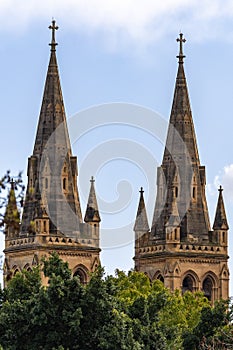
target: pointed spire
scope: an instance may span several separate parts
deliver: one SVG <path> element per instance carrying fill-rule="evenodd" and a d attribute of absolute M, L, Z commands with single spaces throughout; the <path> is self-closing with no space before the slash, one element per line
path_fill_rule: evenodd
<path fill-rule="evenodd" d="M 15 192 L 15 184 L 12 178 L 11 183 L 11 188 L 8 195 L 8 201 L 4 217 L 4 222 L 6 226 L 6 228 L 5 232 L 7 233 L 7 229 L 11 229 L 12 233 L 14 234 L 14 233 L 19 231 L 20 216 L 19 211 L 17 207 Z"/>
<path fill-rule="evenodd" d="M 200 163 L 199 158 L 197 146 L 196 138 L 191 109 L 187 84 L 184 70 L 183 59 L 185 57 L 183 54 L 183 48 L 182 44 L 187 40 L 183 38 L 183 33 L 180 33 L 180 38 L 176 40 L 180 42 L 180 51 L 178 56 L 179 60 L 178 68 L 175 87 L 173 102 L 171 111 L 169 128 L 166 142 L 166 146 L 164 156 L 165 159 L 171 154 L 173 157 L 180 156 L 182 151 L 188 153 L 184 156 L 188 156 L 192 162 Z"/>
<path fill-rule="evenodd" d="M 177 205 L 181 223 L 181 238 L 186 239 L 191 234 L 196 235 L 202 240 L 207 240 L 210 229 L 209 217 L 205 193 L 205 169 L 200 163 L 194 126 L 187 84 L 185 74 L 183 60 L 184 59 L 183 46 L 185 41 L 182 32 L 176 42 L 179 42 L 178 68 L 176 80 L 173 100 L 165 148 L 161 167 L 164 177 L 163 193 L 166 193 L 166 198 L 163 198 L 164 204 L 160 199 L 158 195 L 160 189 L 158 188 L 153 222 L 152 233 L 159 239 L 163 239 L 165 234 L 164 226 L 172 211 L 173 199 L 173 187 L 177 186 Z M 178 186 L 176 184 L 176 173 L 179 178 L 179 182 Z M 191 195 L 191 191 L 195 186 L 195 195 Z"/>
<path fill-rule="evenodd" d="M 137 214 L 134 227 L 134 231 L 142 231 L 147 232 L 149 231 L 149 227 L 146 210 L 143 193 L 144 193 L 142 186 L 139 192 L 140 192 L 140 196 L 139 203 L 138 207 Z"/>
<path fill-rule="evenodd" d="M 46 206 L 47 213 L 50 219 L 50 232 L 56 234 L 64 234 L 73 238 L 79 230 L 79 225 L 82 221 L 82 216 L 77 185 L 77 158 L 72 156 L 62 92 L 56 55 L 56 47 L 55 32 L 58 28 L 54 19 L 49 27 L 52 31 L 51 49 L 50 56 L 39 119 L 33 153 L 28 162 L 28 182 L 26 198 L 23 213 L 21 229 L 21 234 L 27 234 L 28 228 L 34 220 L 38 212 Z"/>
<path fill-rule="evenodd" d="M 63 99 L 58 67 L 56 55 L 56 49 L 55 32 L 58 28 L 54 19 L 49 27 L 52 31 L 52 39 L 50 44 L 51 48 L 51 52 L 49 64 L 45 84 L 44 91 L 41 108 L 36 137 L 33 155 L 41 156 L 42 153 L 47 142 L 56 129 L 60 126 L 59 131 L 59 135 L 55 136 L 60 138 L 56 141 L 58 142 L 60 147 L 65 147 L 69 153 L 71 149 L 68 133 L 65 110 Z"/>
<path fill-rule="evenodd" d="M 87 222 L 99 222 L 101 221 L 99 213 L 97 201 L 96 196 L 94 183 L 95 181 L 93 176 L 92 175 L 90 182 L 91 183 L 88 201 L 84 221 Z"/>
<path fill-rule="evenodd" d="M 222 186 L 221 185 L 218 191 L 219 191 L 219 195 L 218 200 L 215 217 L 213 228 L 215 230 L 222 230 L 220 229 L 228 230 L 229 228 L 225 211 L 223 196 L 222 194 L 223 190 Z"/>

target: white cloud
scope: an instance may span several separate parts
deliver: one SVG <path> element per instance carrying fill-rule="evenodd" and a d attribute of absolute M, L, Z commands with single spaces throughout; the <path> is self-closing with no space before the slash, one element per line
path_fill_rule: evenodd
<path fill-rule="evenodd" d="M 215 176 L 214 183 L 213 185 L 208 185 L 208 190 L 210 194 L 215 193 L 216 195 L 216 189 L 219 188 L 220 184 L 223 187 L 224 191 L 224 197 L 230 201 L 232 201 L 233 203 L 233 164 L 232 164 L 225 166 L 223 170 L 219 174 Z"/>
<path fill-rule="evenodd" d="M 32 22 L 36 20 L 44 19 L 48 19 L 53 16 L 67 26 L 89 33 L 101 32 L 111 38 L 127 40 L 137 45 L 142 44 L 147 45 L 171 33 L 177 33 L 180 29 L 192 36 L 193 39 L 200 40 L 210 36 L 222 35 L 221 24 L 218 24 L 218 20 L 227 19 L 233 17 L 233 9 L 232 0 L 225 0 L 223 5 L 222 0 L 165 0 L 161 1 L 155 0 L 49 0 L 45 1 L 31 0 L 22 0 L 18 1 L 12 0 L 1 0 L 0 5 L 0 31 L 7 30 L 12 30 L 29 29 Z"/>

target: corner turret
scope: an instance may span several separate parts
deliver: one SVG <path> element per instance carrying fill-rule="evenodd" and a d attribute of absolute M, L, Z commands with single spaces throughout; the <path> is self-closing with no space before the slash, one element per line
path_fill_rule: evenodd
<path fill-rule="evenodd" d="M 222 193 L 223 189 L 221 185 L 218 191 L 219 191 L 219 195 L 218 200 L 213 228 L 214 232 L 213 233 L 213 240 L 221 245 L 226 246 L 228 245 L 228 230 L 229 228 L 226 215 L 223 197 Z"/>
<path fill-rule="evenodd" d="M 11 238 L 18 237 L 20 228 L 20 216 L 19 211 L 17 207 L 15 192 L 15 185 L 13 179 L 11 182 L 11 187 L 8 196 L 8 201 L 4 217 L 5 228 L 4 231 L 6 238 Z"/>
<path fill-rule="evenodd" d="M 99 224 L 101 220 L 98 207 L 94 184 L 95 182 L 94 178 L 92 175 L 90 182 L 91 183 L 89 195 L 87 205 L 86 211 L 84 219 L 85 223 L 90 225 L 91 231 L 91 235 L 93 239 L 98 241 L 99 243 Z"/>
<path fill-rule="evenodd" d="M 135 237 L 135 268 L 138 272 L 140 269 L 139 264 L 139 260 L 138 258 L 140 254 L 141 239 L 145 238 L 149 238 L 147 236 L 149 233 L 149 227 L 146 209 L 144 199 L 144 192 L 142 186 L 139 192 L 140 192 L 140 196 L 138 208 L 134 227 Z"/>

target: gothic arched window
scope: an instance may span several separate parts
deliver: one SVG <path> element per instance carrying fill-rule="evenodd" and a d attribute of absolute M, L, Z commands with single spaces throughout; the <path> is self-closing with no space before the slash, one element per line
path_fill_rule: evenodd
<path fill-rule="evenodd" d="M 157 280 L 160 280 L 163 284 L 164 282 L 164 278 L 160 273 L 157 277 Z"/>
<path fill-rule="evenodd" d="M 82 284 L 86 284 L 87 282 L 87 275 L 85 271 L 81 268 L 79 268 L 75 271 L 73 276 L 75 277 L 75 276 L 79 277 L 80 281 Z"/>
<path fill-rule="evenodd" d="M 187 291 L 193 292 L 194 288 L 194 280 L 192 276 L 191 275 L 187 275 L 184 279 L 182 285 L 182 292 L 183 294 Z"/>
<path fill-rule="evenodd" d="M 206 277 L 204 281 L 203 282 L 203 291 L 206 298 L 210 301 L 212 300 L 213 284 L 213 282 L 211 278 L 210 277 Z"/>

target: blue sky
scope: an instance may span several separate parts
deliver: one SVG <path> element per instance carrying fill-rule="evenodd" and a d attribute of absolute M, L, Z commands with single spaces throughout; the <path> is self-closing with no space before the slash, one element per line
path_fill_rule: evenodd
<path fill-rule="evenodd" d="M 132 225 L 135 218 L 138 202 L 138 191 L 140 186 L 144 186 L 150 223 L 155 199 L 155 180 L 156 168 L 161 162 L 164 144 L 155 133 L 148 133 L 149 118 L 146 112 L 141 117 L 146 127 L 140 126 L 126 115 L 124 123 L 121 118 L 117 124 L 112 123 L 115 107 L 112 103 L 120 103 L 126 113 L 128 104 L 142 107 L 145 111 L 152 110 L 167 122 L 170 112 L 176 75 L 178 46 L 176 40 L 181 29 L 187 41 L 184 47 L 186 76 L 188 84 L 201 162 L 207 169 L 207 197 L 212 224 L 217 200 L 217 186 L 222 183 L 229 226 L 233 228 L 233 139 L 232 135 L 233 123 L 232 101 L 233 91 L 233 31 L 232 27 L 233 1 L 168 0 L 162 1 L 112 0 L 74 1 L 19 1 L 7 0 L 0 3 L 0 58 L 1 133 L 0 144 L 1 153 L 0 170 L 2 175 L 9 168 L 15 173 L 22 169 L 26 175 L 27 159 L 32 153 L 49 56 L 49 43 L 51 35 L 48 28 L 53 16 L 60 28 L 56 34 L 58 44 L 57 55 L 67 116 L 75 118 L 77 130 L 72 130 L 73 153 L 78 156 L 80 189 L 83 213 L 85 209 L 90 175 L 96 176 L 96 187 L 102 219 L 103 234 L 104 238 L 102 260 L 108 272 L 113 272 L 116 267 L 127 270 L 133 267 L 133 240 Z M 103 105 L 109 116 L 107 125 L 98 124 L 98 107 Z M 233 257 L 233 241 L 230 229 L 229 238 L 229 252 Z M 89 128 L 87 120 L 95 118 L 95 127 Z M 132 148 L 137 156 L 127 152 Z M 99 165 L 92 160 L 99 159 Z M 79 133 L 79 125 L 83 132 Z"/>

